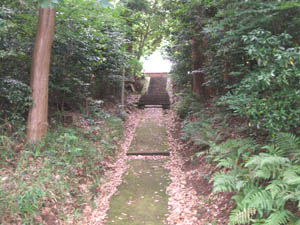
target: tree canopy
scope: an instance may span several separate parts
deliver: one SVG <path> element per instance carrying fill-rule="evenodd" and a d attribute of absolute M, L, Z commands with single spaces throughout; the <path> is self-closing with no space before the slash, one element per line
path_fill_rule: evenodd
<path fill-rule="evenodd" d="M 120 1 L 114 4 L 104 0 L 68 0 L 60 1 L 47 0 L 43 1 L 2 1 L 0 7 L 0 27 L 1 31 L 0 38 L 0 56 L 1 64 L 0 68 L 1 96 L 0 100 L 1 108 L 5 109 L 0 112 L 2 121 L 16 122 L 22 120 L 27 111 L 31 101 L 29 83 L 29 75 L 32 58 L 31 58 L 37 21 L 36 15 L 39 7 L 53 7 L 57 4 L 56 23 L 50 65 L 49 94 L 49 101 L 50 111 L 53 112 L 58 108 L 78 109 L 84 105 L 87 100 L 120 95 L 122 66 L 126 64 L 127 75 L 132 77 L 134 74 L 138 74 L 141 69 L 139 61 L 142 55 L 151 53 L 159 45 L 162 38 L 162 29 L 164 17 L 160 1 L 143 1 L 139 2 L 131 1 Z"/>

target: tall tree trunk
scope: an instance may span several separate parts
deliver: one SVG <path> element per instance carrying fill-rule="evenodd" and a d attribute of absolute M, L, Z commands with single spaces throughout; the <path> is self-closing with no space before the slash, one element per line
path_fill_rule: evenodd
<path fill-rule="evenodd" d="M 33 60 L 31 70 L 31 84 L 33 104 L 29 111 L 27 127 L 27 140 L 31 143 L 36 143 L 41 137 L 45 136 L 47 132 L 48 122 L 47 118 L 48 116 L 48 90 L 49 70 L 51 50 L 53 39 L 55 22 L 56 8 L 46 7 L 48 8 L 40 8 L 38 25 L 34 48 L 33 55 Z"/>

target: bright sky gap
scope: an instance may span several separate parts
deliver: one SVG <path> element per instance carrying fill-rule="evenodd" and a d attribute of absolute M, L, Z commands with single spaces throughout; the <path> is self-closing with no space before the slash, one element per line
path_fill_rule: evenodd
<path fill-rule="evenodd" d="M 169 60 L 163 59 L 162 55 L 160 51 L 155 51 L 152 55 L 142 60 L 143 64 L 143 72 L 170 72 L 171 67 L 171 63 Z"/>

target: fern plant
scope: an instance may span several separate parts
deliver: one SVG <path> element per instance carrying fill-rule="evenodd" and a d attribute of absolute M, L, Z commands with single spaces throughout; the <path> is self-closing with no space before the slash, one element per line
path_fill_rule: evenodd
<path fill-rule="evenodd" d="M 246 139 L 238 138 L 236 139 L 229 139 L 226 141 L 220 144 L 211 143 L 210 148 L 210 156 L 214 157 L 214 162 L 218 162 L 224 159 L 229 158 L 233 159 L 235 161 L 245 161 L 257 148 L 257 144 L 251 139 Z"/>
<path fill-rule="evenodd" d="M 255 143 L 249 140 L 239 139 L 230 140 L 218 145 L 211 145 L 210 157 L 213 157 L 218 167 L 223 167 L 230 170 L 216 173 L 211 180 L 214 184 L 214 192 L 230 192 L 234 191 L 236 195 L 232 197 L 236 204 L 236 208 L 231 212 L 229 220 L 229 225 L 242 224 L 263 224 L 268 225 L 299 224 L 300 218 L 294 215 L 292 211 L 286 207 L 288 203 L 296 209 L 300 210 L 300 174 L 299 155 L 300 143 L 299 138 L 291 134 L 284 133 L 280 133 L 273 138 L 273 144 L 264 146 L 258 153 Z"/>
<path fill-rule="evenodd" d="M 208 146 L 212 143 L 218 142 L 222 137 L 222 133 L 218 132 L 214 129 L 211 127 L 210 122 L 209 120 L 199 120 L 195 122 L 190 122 L 186 123 L 183 129 L 183 138 L 186 140 L 190 139 L 191 140 L 192 140 L 194 144 L 199 146 L 203 148 L 204 147 Z"/>
<path fill-rule="evenodd" d="M 294 134 L 288 133 L 281 133 L 283 132 L 279 133 L 275 136 L 273 142 L 277 145 L 280 150 L 280 151 L 276 153 L 280 155 L 280 156 L 284 156 L 289 158 L 294 161 L 298 163 L 300 162 L 300 138 L 295 136 Z"/>

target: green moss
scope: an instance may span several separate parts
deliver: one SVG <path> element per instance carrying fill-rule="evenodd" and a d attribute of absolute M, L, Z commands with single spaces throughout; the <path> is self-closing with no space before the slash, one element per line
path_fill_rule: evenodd
<path fill-rule="evenodd" d="M 163 166 L 166 160 L 133 160 L 129 162 L 129 168 L 127 173 L 123 178 L 123 183 L 119 186 L 117 194 L 111 199 L 110 208 L 106 225 L 111 225 L 115 224 L 122 225 L 140 225 L 144 224 L 149 225 L 158 225 L 165 224 L 166 215 L 168 212 L 168 197 L 166 193 L 166 188 L 169 182 L 169 172 Z M 168 151 L 168 145 L 166 131 L 160 120 L 154 117 L 141 120 L 137 129 L 136 134 L 131 145 L 129 152 L 164 152 Z"/>
<path fill-rule="evenodd" d="M 158 126 L 157 121 L 153 121 L 149 120 L 151 121 L 146 121 L 142 123 L 140 123 L 136 131 L 136 135 L 133 141 L 129 150 L 129 152 L 164 152 L 168 151 L 168 144 L 165 127 L 161 126 Z"/>
<path fill-rule="evenodd" d="M 129 163 L 130 167 L 127 174 L 124 177 L 123 183 L 119 186 L 117 195 L 112 198 L 109 211 L 107 225 L 117 224 L 120 225 L 143 225 L 141 224 L 154 225 L 163 224 L 167 213 L 168 213 L 168 197 L 166 193 L 166 188 L 169 182 L 167 170 L 163 168 L 164 160 L 134 160 Z"/>

